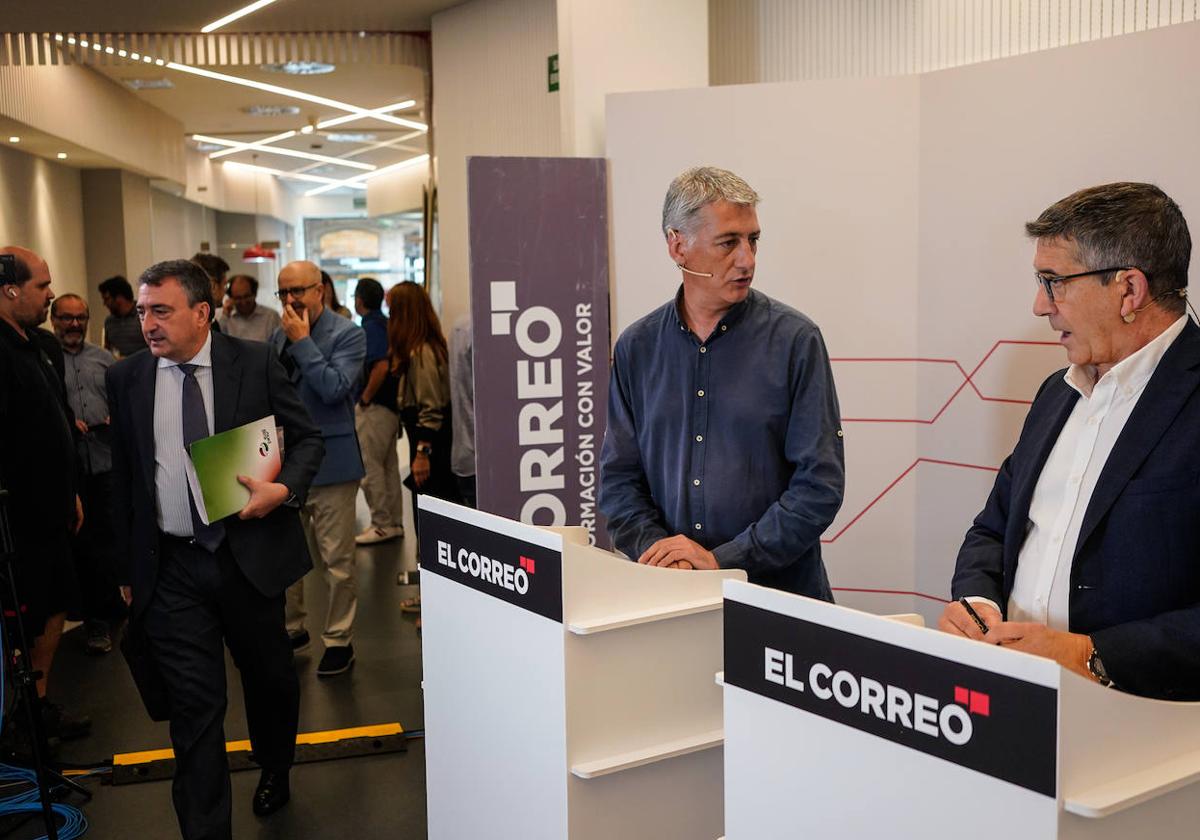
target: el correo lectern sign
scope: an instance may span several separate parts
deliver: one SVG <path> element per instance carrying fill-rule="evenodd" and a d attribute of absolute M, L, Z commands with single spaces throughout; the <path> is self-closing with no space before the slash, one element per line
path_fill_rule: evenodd
<path fill-rule="evenodd" d="M 478 502 L 480 509 L 526 523 L 541 525 L 582 525 L 588 529 L 590 542 L 607 548 L 609 539 L 597 510 L 598 458 L 605 426 L 609 365 L 608 251 L 606 168 L 604 159 L 472 157 L 468 162 L 471 282 L 474 347 L 475 422 Z"/>
<path fill-rule="evenodd" d="M 726 683 L 913 750 L 931 755 L 1049 797 L 1056 797 L 1058 695 L 1054 689 L 728 599 L 724 605 Z"/>

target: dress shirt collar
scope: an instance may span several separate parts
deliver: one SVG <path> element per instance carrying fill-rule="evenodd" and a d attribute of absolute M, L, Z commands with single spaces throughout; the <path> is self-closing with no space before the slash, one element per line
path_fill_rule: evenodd
<path fill-rule="evenodd" d="M 207 367 L 211 368 L 211 354 L 212 332 L 210 331 L 203 345 L 193 358 L 183 363 L 172 361 L 164 357 L 158 359 L 157 367 L 160 369 L 172 367 L 181 364 L 192 364 L 202 367 Z"/>
<path fill-rule="evenodd" d="M 1096 367 L 1091 365 L 1082 366 L 1071 364 L 1064 377 L 1066 383 L 1087 400 L 1091 397 L 1093 390 L 1102 378 L 1109 378 L 1114 387 L 1129 394 L 1143 389 L 1171 344 L 1182 333 L 1187 321 L 1186 313 L 1146 345 L 1112 367 L 1104 377 L 1097 377 Z"/>
<path fill-rule="evenodd" d="M 718 322 L 713 333 L 713 337 L 733 326 L 742 319 L 750 306 L 756 293 L 751 289 L 744 300 L 730 307 Z M 677 325 L 684 331 L 689 330 L 684 314 L 684 287 L 682 283 L 675 296 L 673 310 Z"/>

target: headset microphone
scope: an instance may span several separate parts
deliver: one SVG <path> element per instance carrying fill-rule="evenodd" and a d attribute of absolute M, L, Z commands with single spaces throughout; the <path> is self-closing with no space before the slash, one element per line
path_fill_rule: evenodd
<path fill-rule="evenodd" d="M 712 278 L 714 275 L 710 273 L 697 272 L 689 269 L 680 263 L 676 263 L 680 270 L 688 274 L 701 277 L 705 277 Z M 678 238 L 680 234 L 678 231 L 671 227 L 666 227 L 665 229 L 668 239 L 673 237 Z"/>

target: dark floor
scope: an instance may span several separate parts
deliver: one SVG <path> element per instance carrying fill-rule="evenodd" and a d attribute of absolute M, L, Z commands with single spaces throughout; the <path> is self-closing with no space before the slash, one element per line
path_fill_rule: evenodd
<path fill-rule="evenodd" d="M 415 616 L 400 613 L 399 601 L 416 593 L 416 588 L 396 586 L 398 571 L 415 569 L 415 534 L 407 520 L 408 538 L 358 550 L 359 603 L 354 642 L 356 661 L 350 673 L 318 681 L 314 670 L 322 652 L 320 637 L 326 600 L 325 582 L 318 572 L 310 573 L 305 582 L 312 647 L 295 659 L 301 683 L 300 732 L 398 722 L 408 731 L 423 729 L 420 642 L 415 630 Z M 423 740 L 410 740 L 408 752 L 297 765 L 291 774 L 292 802 L 267 820 L 254 817 L 250 803 L 259 772 L 252 770 L 233 774 L 234 837 L 298 840 L 400 838 L 426 837 L 424 758 Z M 85 655 L 82 628 L 66 634 L 55 665 L 49 691 L 51 697 L 93 717 L 93 732 L 89 737 L 62 745 L 57 755 L 65 762 L 99 762 L 121 753 L 169 747 L 167 726 L 148 720 L 119 651 L 98 658 Z M 113 787 L 88 779 L 95 798 L 81 807 L 91 827 L 85 836 L 91 840 L 169 840 L 179 836 L 170 798 L 170 781 L 151 782 Z M 227 741 L 248 737 L 237 671 L 229 664 L 229 707 L 226 723 Z M 11 836 L 19 838 L 40 836 L 29 825 Z M 406 504 L 406 520 L 411 518 L 411 508 Z"/>

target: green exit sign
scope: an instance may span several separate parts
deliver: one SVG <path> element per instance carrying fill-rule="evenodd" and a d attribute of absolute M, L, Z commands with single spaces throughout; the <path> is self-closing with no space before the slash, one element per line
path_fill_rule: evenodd
<path fill-rule="evenodd" d="M 548 92 L 557 92 L 559 89 L 559 54 L 549 55 L 547 62 L 548 76 Z"/>

